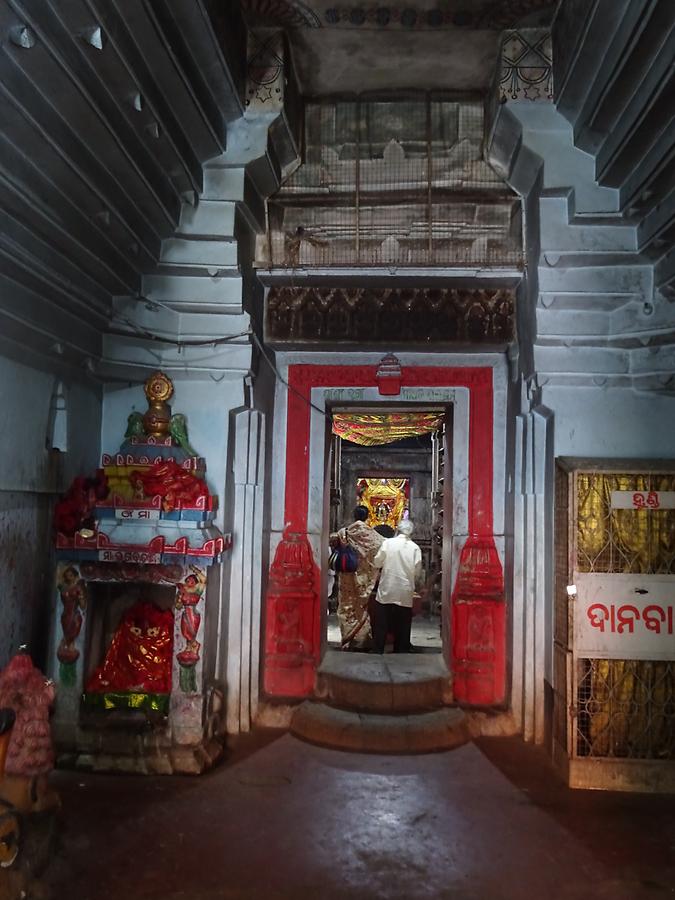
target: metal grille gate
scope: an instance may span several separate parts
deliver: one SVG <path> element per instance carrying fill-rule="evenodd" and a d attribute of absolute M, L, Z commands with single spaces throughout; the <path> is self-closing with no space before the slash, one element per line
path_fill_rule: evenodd
<path fill-rule="evenodd" d="M 659 464 L 652 462 L 624 464 L 586 460 L 559 460 L 556 475 L 556 572 L 554 630 L 554 674 L 552 727 L 554 756 L 567 771 L 572 786 L 652 789 L 655 783 L 663 784 L 663 774 L 651 776 L 649 766 L 675 760 L 675 646 L 671 658 L 641 659 L 594 658 L 579 652 L 578 637 L 575 633 L 574 594 L 568 595 L 567 588 L 586 574 L 628 576 L 675 576 L 675 509 L 645 505 L 641 508 L 615 508 L 612 503 L 613 492 L 634 492 L 649 499 L 675 490 L 675 474 L 670 463 Z M 619 775 L 608 773 L 607 765 L 624 764 Z"/>

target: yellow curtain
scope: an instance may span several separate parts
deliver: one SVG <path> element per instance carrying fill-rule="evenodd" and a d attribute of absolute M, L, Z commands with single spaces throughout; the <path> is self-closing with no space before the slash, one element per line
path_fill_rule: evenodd
<path fill-rule="evenodd" d="M 675 491 L 675 474 L 650 475 L 628 474 L 580 473 L 577 477 L 577 569 L 582 572 L 606 572 L 648 574 L 675 574 L 675 509 L 611 509 L 611 494 L 615 491 Z"/>

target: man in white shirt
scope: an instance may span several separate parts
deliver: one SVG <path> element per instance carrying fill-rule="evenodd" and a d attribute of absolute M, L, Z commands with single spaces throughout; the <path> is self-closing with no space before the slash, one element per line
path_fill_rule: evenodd
<path fill-rule="evenodd" d="M 388 632 L 394 632 L 394 653 L 402 653 L 411 652 L 410 636 L 412 617 L 413 596 L 416 582 L 421 572 L 421 552 L 419 546 L 412 541 L 413 523 L 406 519 L 400 522 L 395 536 L 384 541 L 373 560 L 373 566 L 382 569 L 375 603 L 374 626 L 374 636 L 375 652 L 383 653 Z"/>

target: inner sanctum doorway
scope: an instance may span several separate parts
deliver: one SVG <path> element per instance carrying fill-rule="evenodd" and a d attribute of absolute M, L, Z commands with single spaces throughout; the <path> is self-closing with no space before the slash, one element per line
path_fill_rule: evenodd
<path fill-rule="evenodd" d="M 270 565 L 263 609 L 263 692 L 270 698 L 302 698 L 314 695 L 319 667 L 326 653 L 327 570 L 329 538 L 331 453 L 325 449 L 331 441 L 331 410 L 341 405 L 389 404 L 396 409 L 427 408 L 427 404 L 452 409 L 452 499 L 446 493 L 445 510 L 451 513 L 444 525 L 442 561 L 443 623 L 443 657 L 451 674 L 454 700 L 476 707 L 503 704 L 506 692 L 506 596 L 504 574 L 504 469 L 506 448 L 503 417 L 507 404 L 508 373 L 502 357 L 483 357 L 477 366 L 473 358 L 409 357 L 401 359 L 365 354 L 351 365 L 334 363 L 332 357 L 305 363 L 303 353 L 278 358 L 279 371 L 285 380 L 275 394 L 275 426 L 272 442 Z"/>
<path fill-rule="evenodd" d="M 366 516 L 367 530 L 358 525 L 356 531 L 364 539 L 362 547 L 356 539 L 361 561 L 358 575 L 334 573 L 329 562 L 326 582 L 325 627 L 326 648 L 333 650 L 363 651 L 371 649 L 374 620 L 378 609 L 376 597 L 380 571 L 371 567 L 369 561 L 380 541 L 395 535 L 398 524 L 407 519 L 413 526 L 412 540 L 419 546 L 422 558 L 421 571 L 416 580 L 412 611 L 411 642 L 414 652 L 440 653 L 447 638 L 449 614 L 443 601 L 449 576 L 449 540 L 444 555 L 444 523 L 451 520 L 452 488 L 452 406 L 416 407 L 399 404 L 395 408 L 379 403 L 365 406 L 335 406 L 330 411 L 331 436 L 327 442 L 329 482 L 327 525 L 331 544 L 335 546 L 337 534 L 345 536 L 347 527 L 353 534 L 355 517 Z M 385 653 L 393 652 L 393 636 L 389 633 Z"/>

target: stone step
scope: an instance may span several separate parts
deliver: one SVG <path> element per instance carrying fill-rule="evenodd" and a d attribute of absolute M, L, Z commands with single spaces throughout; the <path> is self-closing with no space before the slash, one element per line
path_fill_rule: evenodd
<path fill-rule="evenodd" d="M 635 253 L 637 249 L 637 239 L 636 226 L 628 223 L 617 224 L 616 220 L 602 222 L 585 222 L 579 217 L 570 222 L 568 198 L 559 196 L 545 196 L 540 199 L 540 241 L 544 253 L 550 249 L 557 253 Z"/>
<path fill-rule="evenodd" d="M 554 266 L 555 257 L 551 252 L 548 266 L 538 266 L 539 288 L 542 293 L 570 293 L 577 294 L 582 293 L 591 294 L 597 291 L 603 294 L 628 294 L 640 296 L 651 295 L 653 274 L 652 267 L 648 265 L 634 265 L 610 267 L 600 266 L 582 266 L 566 268 L 562 264 Z"/>
<path fill-rule="evenodd" d="M 367 713 L 410 713 L 435 709 L 452 702 L 450 676 L 441 653 L 401 654 L 387 654 L 383 655 L 350 653 L 337 650 L 327 650 L 317 674 L 315 697 L 335 707 Z"/>
<path fill-rule="evenodd" d="M 249 339 L 242 338 L 216 346 L 179 346 L 155 343 L 149 346 L 146 338 L 133 333 L 123 334 L 107 334 L 103 336 L 103 358 L 97 372 L 102 376 L 144 381 L 148 374 L 159 366 L 174 379 L 182 380 L 186 379 L 203 380 L 212 375 L 225 375 L 233 380 L 240 379 L 250 370 L 252 345 Z"/>
<path fill-rule="evenodd" d="M 647 300 L 610 312 L 601 309 L 597 311 L 573 309 L 567 310 L 560 308 L 547 309 L 537 308 L 536 313 L 538 339 L 555 336 L 562 338 L 578 339 L 586 336 L 599 336 L 605 341 L 622 340 L 628 337 L 643 339 L 656 335 L 665 340 L 673 330 L 673 314 L 669 308 L 669 304 L 662 303 L 654 305 Z"/>
<path fill-rule="evenodd" d="M 341 709 L 308 699 L 294 711 L 290 730 L 296 736 L 315 744 L 348 751 L 379 753 L 422 753 L 453 749 L 469 741 L 472 737 L 469 720 L 464 712 L 457 708 L 445 707 L 430 711 L 405 715 L 388 715 Z"/>
<path fill-rule="evenodd" d="M 233 165 L 229 166 L 205 166 L 203 175 L 204 179 L 201 200 L 221 200 L 241 201 L 245 199 L 246 170 L 244 165 Z"/>
<path fill-rule="evenodd" d="M 553 249 L 542 249 L 539 260 L 539 266 L 544 269 L 554 267 L 566 270 L 582 267 L 600 269 L 598 268 L 645 266 L 649 265 L 649 261 L 644 259 L 634 252 L 624 252 L 620 251 L 614 252 L 600 252 L 589 250 L 564 251 L 557 248 Z"/>
<path fill-rule="evenodd" d="M 164 240 L 162 245 L 161 264 L 195 267 L 233 268 L 237 266 L 237 242 L 233 239 L 208 239 L 172 237 Z"/>
<path fill-rule="evenodd" d="M 606 346 L 576 346 L 573 353 L 567 346 L 534 344 L 534 357 L 537 370 L 544 376 L 548 377 L 581 374 L 589 378 L 597 378 L 596 384 L 601 385 L 608 376 L 630 376 L 630 357 L 628 351 L 621 348 Z"/>
<path fill-rule="evenodd" d="M 554 292 L 540 292 L 539 297 L 539 304 L 545 309 L 572 310 L 582 312 L 593 311 L 611 313 L 625 306 L 638 300 L 639 296 L 635 294 L 588 293 Z"/>
<path fill-rule="evenodd" d="M 185 237 L 216 236 L 227 238 L 233 236 L 235 227 L 236 203 L 231 200 L 207 200 L 201 199 L 195 207 L 184 203 L 181 212 L 178 234 Z"/>
<path fill-rule="evenodd" d="M 215 311 L 239 313 L 242 311 L 242 276 L 237 272 L 209 275 L 206 270 L 192 271 L 188 275 L 175 273 L 166 268 L 163 273 L 143 275 L 142 288 L 143 296 L 179 311 L 211 312 Z"/>
<path fill-rule="evenodd" d="M 545 161 L 543 169 L 543 188 L 546 193 L 551 193 L 570 190 L 574 192 L 571 201 L 574 214 L 618 213 L 620 208 L 619 190 L 598 185 L 595 180 L 595 158 L 574 147 L 572 128 L 557 112 L 554 104 L 535 104 L 528 101 L 508 102 L 508 108 L 520 121 L 523 131 L 523 142 L 532 152 Z"/>

